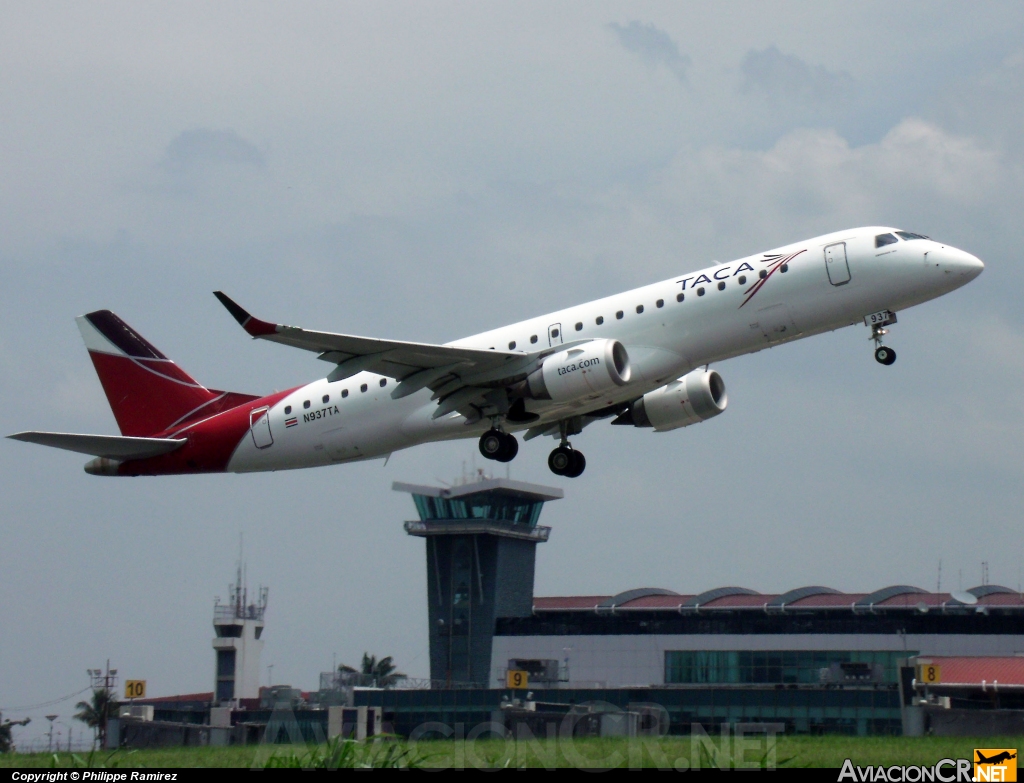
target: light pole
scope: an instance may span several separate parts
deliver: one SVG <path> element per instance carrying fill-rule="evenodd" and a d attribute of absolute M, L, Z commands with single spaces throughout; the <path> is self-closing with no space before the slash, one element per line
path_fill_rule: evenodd
<path fill-rule="evenodd" d="M 48 745 L 48 751 L 52 753 L 53 745 L 53 724 L 57 717 L 60 717 L 55 714 L 50 715 L 46 715 L 45 717 L 49 722 L 49 729 L 48 736 L 49 740 Z"/>

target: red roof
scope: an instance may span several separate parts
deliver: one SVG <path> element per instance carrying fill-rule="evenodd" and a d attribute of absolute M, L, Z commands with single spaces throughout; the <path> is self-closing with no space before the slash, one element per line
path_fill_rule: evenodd
<path fill-rule="evenodd" d="M 874 611 L 882 609 L 915 610 L 922 604 L 930 610 L 975 610 L 986 607 L 1024 608 L 1024 596 L 1016 592 L 1010 592 L 1005 588 L 996 588 L 1000 591 L 979 597 L 974 605 L 961 604 L 948 593 L 916 592 L 900 592 L 868 605 L 853 606 L 872 597 L 875 593 L 817 593 L 786 603 L 783 610 L 806 609 L 850 609 L 857 612 Z M 682 605 L 684 611 L 726 609 L 762 610 L 784 594 L 728 594 L 703 602 L 697 607 L 691 606 L 697 595 L 646 595 L 614 604 L 614 610 L 678 611 Z M 616 596 L 607 595 L 535 597 L 534 612 L 572 611 L 594 611 L 600 604 L 606 604 L 600 611 L 609 611 Z M 992 588 L 979 587 L 973 589 L 979 592 Z M 768 606 L 771 611 L 779 611 L 779 606 Z"/>
<path fill-rule="evenodd" d="M 149 704 L 180 702 L 213 702 L 213 692 L 196 693 L 170 696 L 141 699 L 136 701 L 140 703 Z"/>
<path fill-rule="evenodd" d="M 916 659 L 917 664 L 931 664 L 939 667 L 939 686 L 970 685 L 981 687 L 983 683 L 989 686 L 1013 686 L 1024 687 L 1024 657 L 963 657 L 921 656 Z"/>

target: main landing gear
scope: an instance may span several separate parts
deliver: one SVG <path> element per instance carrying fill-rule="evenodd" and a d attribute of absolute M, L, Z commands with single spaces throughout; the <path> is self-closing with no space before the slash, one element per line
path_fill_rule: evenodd
<path fill-rule="evenodd" d="M 482 435 L 479 441 L 479 452 L 486 458 L 506 463 L 512 461 L 518 453 L 518 441 L 513 435 L 504 433 L 497 429 L 490 429 Z"/>
<path fill-rule="evenodd" d="M 573 449 L 567 441 L 551 452 L 548 459 L 548 464 L 551 471 L 557 475 L 573 478 L 579 477 L 584 472 L 586 465 L 586 460 L 582 452 Z"/>

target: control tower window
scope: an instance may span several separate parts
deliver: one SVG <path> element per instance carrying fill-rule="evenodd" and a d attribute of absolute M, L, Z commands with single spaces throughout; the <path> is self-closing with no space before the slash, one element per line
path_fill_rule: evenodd
<path fill-rule="evenodd" d="M 880 248 L 884 246 L 898 242 L 897 238 L 890 233 L 875 236 L 875 244 L 876 248 Z"/>

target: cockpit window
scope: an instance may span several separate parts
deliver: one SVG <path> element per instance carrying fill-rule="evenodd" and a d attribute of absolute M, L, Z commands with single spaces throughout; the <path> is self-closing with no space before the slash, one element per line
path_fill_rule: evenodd
<path fill-rule="evenodd" d="M 928 239 L 928 237 L 923 235 L 905 231 L 896 231 L 897 235 L 905 240 Z"/>
<path fill-rule="evenodd" d="M 897 238 L 892 233 L 888 233 L 884 234 L 878 235 L 875 238 L 875 246 L 878 248 L 898 242 Z"/>

